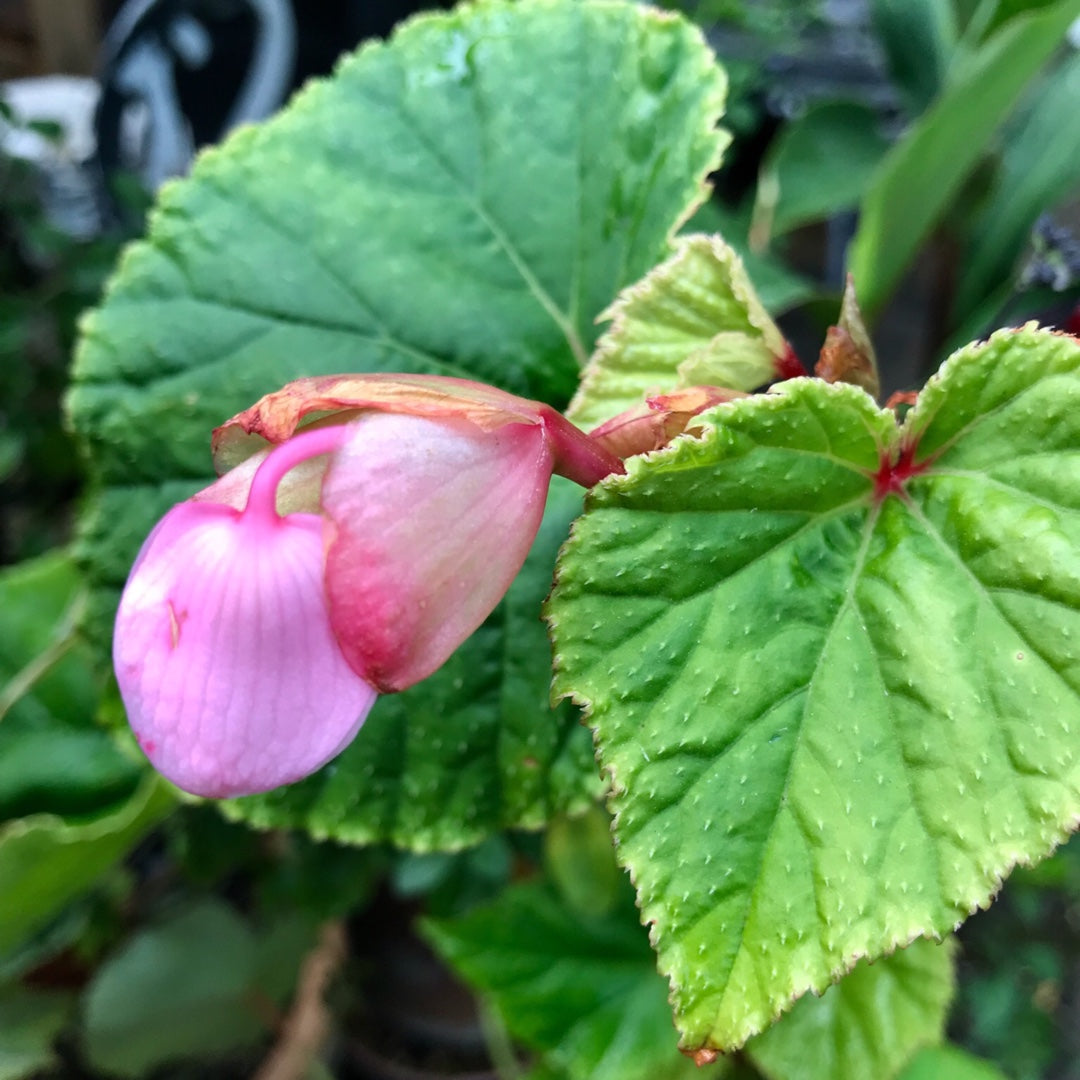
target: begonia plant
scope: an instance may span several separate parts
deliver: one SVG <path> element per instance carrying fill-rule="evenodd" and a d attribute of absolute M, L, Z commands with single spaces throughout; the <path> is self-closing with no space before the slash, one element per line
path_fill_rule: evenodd
<path fill-rule="evenodd" d="M 410 21 L 388 42 L 367 45 L 267 124 L 239 131 L 161 193 L 145 239 L 128 250 L 102 306 L 85 319 L 68 408 L 94 468 L 95 490 L 83 514 L 78 555 L 91 586 L 87 633 L 113 641 L 120 694 L 142 750 L 179 787 L 210 797 L 258 793 L 219 804 L 229 819 L 346 843 L 450 854 L 520 830 L 545 830 L 543 867 L 472 909 L 426 920 L 421 933 L 479 994 L 543 1076 L 595 1080 L 723 1074 L 731 1060 L 768 1078 L 926 1076 L 955 1053 L 940 1047 L 954 981 L 952 931 L 991 899 L 1014 867 L 1046 858 L 1080 821 L 1080 341 L 1046 327 L 1010 327 L 957 350 L 923 388 L 884 403 L 854 279 L 819 360 L 795 356 L 731 246 L 716 234 L 678 235 L 720 162 L 725 76 L 700 33 L 679 17 L 608 0 L 491 1 Z M 1074 12 L 1062 1 L 1032 21 L 1030 65 L 1051 52 Z"/>

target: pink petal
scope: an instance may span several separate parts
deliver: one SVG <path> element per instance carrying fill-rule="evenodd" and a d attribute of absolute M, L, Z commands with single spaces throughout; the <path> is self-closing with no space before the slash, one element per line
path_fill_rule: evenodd
<path fill-rule="evenodd" d="M 147 540 L 121 598 L 114 639 L 114 662 L 122 696 L 135 734 L 154 766 L 180 787 L 195 794 L 222 797 L 267 790 L 306 776 L 337 754 L 354 737 L 376 698 L 375 690 L 356 675 L 345 662 L 330 626 L 323 589 L 323 523 L 319 517 L 299 513 L 280 519 L 270 513 L 242 513 L 220 504 L 187 502 L 170 511 Z"/>
<path fill-rule="evenodd" d="M 466 420 L 374 413 L 356 422 L 349 438 L 333 456 L 323 486 L 323 506 L 336 529 L 327 552 L 326 581 L 332 624 L 347 660 L 359 674 L 382 691 L 401 690 L 432 673 L 481 624 L 503 596 L 524 561 L 541 521 L 554 459 L 542 426 L 515 422 L 485 432 Z"/>

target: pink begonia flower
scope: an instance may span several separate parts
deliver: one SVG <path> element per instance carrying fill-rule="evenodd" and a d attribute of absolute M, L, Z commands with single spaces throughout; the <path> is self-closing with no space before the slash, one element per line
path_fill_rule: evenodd
<path fill-rule="evenodd" d="M 264 399 L 214 432 L 214 452 L 223 478 L 167 514 L 144 543 L 121 599 L 114 636 L 114 665 L 132 729 L 152 764 L 179 787 L 199 795 L 223 797 L 267 790 L 305 777 L 340 752 L 355 736 L 379 693 L 403 690 L 434 672 L 493 610 L 520 569 L 538 529 L 553 471 L 589 487 L 622 464 L 548 406 L 463 380 L 436 377 L 370 375 L 301 380 Z"/>

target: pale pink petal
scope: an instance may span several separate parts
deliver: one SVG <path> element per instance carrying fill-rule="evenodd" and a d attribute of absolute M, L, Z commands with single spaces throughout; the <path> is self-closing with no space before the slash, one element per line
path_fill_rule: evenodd
<path fill-rule="evenodd" d="M 327 553 L 326 580 L 332 623 L 346 658 L 356 671 L 382 691 L 401 690 L 434 672 L 481 623 L 503 596 L 524 561 L 541 521 L 554 459 L 542 426 L 511 423 L 485 432 L 469 421 L 376 413 L 355 422 L 351 436 L 333 456 L 323 486 L 323 506 L 334 525 Z"/>
<path fill-rule="evenodd" d="M 219 504 L 188 502 L 172 509 L 147 540 L 121 599 L 114 639 L 114 661 L 120 688 L 134 733 L 154 766 L 180 787 L 195 794 L 220 797 L 264 791 L 302 778 L 336 755 L 355 736 L 377 695 L 345 662 L 330 626 L 323 591 L 323 523 L 317 516 L 243 513 Z"/>

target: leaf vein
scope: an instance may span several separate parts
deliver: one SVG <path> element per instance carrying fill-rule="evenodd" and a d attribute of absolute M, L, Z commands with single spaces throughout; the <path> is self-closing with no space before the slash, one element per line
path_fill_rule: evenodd
<path fill-rule="evenodd" d="M 562 333 L 579 366 L 583 366 L 589 357 L 576 329 L 569 320 L 568 314 L 561 309 L 533 271 L 503 227 L 435 145 L 422 132 L 420 126 L 406 107 L 403 98 L 398 95 L 391 104 L 402 119 L 404 128 L 439 167 L 443 174 L 453 183 L 462 199 L 488 231 L 540 306 L 546 312 Z"/>

